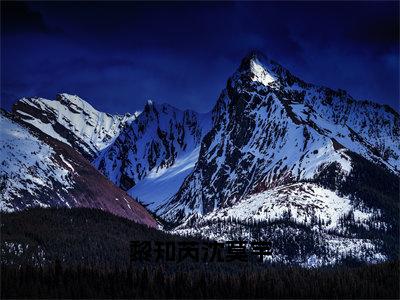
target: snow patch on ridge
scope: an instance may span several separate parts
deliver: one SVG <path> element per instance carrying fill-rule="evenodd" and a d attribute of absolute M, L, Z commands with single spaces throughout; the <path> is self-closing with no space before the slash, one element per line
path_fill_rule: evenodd
<path fill-rule="evenodd" d="M 171 167 L 159 169 L 153 169 L 144 179 L 140 181 L 131 189 L 128 192 L 131 196 L 135 197 L 150 210 L 154 211 L 161 205 L 167 202 L 179 189 L 183 181 L 192 171 L 198 158 L 199 150 L 199 146 L 193 150 L 193 151 L 179 157 Z"/>
<path fill-rule="evenodd" d="M 130 124 L 140 113 L 136 112 L 132 115 L 127 113 L 123 116 L 110 114 L 98 111 L 80 97 L 63 93 L 58 95 L 56 100 L 50 100 L 42 98 L 23 98 L 15 104 L 15 114 L 24 122 L 34 126 L 46 134 L 87 154 L 92 155 L 112 144 L 121 131 L 125 124 Z"/>
<path fill-rule="evenodd" d="M 289 185 L 281 186 L 258 194 L 252 195 L 230 207 L 223 208 L 204 216 L 205 219 L 226 218 L 237 218 L 241 220 L 276 220 L 284 218 L 290 212 L 292 218 L 304 224 L 310 225 L 313 217 L 322 221 L 326 230 L 339 228 L 339 222 L 340 218 L 352 212 L 356 222 L 365 222 L 375 216 L 379 216 L 381 212 L 377 210 L 370 209 L 360 206 L 354 207 L 351 201 L 348 197 L 340 197 L 335 192 L 310 183 L 297 183 Z"/>

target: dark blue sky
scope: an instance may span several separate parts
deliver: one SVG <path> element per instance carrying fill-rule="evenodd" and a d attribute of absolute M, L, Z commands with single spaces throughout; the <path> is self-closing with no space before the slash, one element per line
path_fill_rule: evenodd
<path fill-rule="evenodd" d="M 147 99 L 169 103 L 180 108 L 189 108 L 203 112 L 211 109 L 227 79 L 239 65 L 241 59 L 252 49 L 258 49 L 277 61 L 301 78 L 309 82 L 347 90 L 354 98 L 371 100 L 391 105 L 398 110 L 399 92 L 399 2 L 308 2 L 304 3 L 296 2 L 206 2 L 167 3 L 113 2 L 81 3 L 77 2 L 59 3 L 6 3 L 2 2 L 1 79 L 1 106 L 9 109 L 18 98 L 25 96 L 40 96 L 52 99 L 60 92 L 76 94 L 87 100 L 99 109 L 111 113 L 141 110 Z"/>

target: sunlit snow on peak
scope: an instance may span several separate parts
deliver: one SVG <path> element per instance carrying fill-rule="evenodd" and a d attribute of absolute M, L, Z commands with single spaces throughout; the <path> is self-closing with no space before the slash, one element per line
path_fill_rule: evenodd
<path fill-rule="evenodd" d="M 264 67 L 260 62 L 258 59 L 255 58 L 251 60 L 250 64 L 250 68 L 253 75 L 254 75 L 252 79 L 254 81 L 262 83 L 263 85 L 267 85 L 271 83 L 276 80 Z"/>
<path fill-rule="evenodd" d="M 79 108 L 83 109 L 84 110 L 95 110 L 92 105 L 82 99 L 78 96 L 65 93 L 61 93 L 57 97 L 61 103 L 64 103 L 69 104 L 67 103 L 73 104 Z"/>

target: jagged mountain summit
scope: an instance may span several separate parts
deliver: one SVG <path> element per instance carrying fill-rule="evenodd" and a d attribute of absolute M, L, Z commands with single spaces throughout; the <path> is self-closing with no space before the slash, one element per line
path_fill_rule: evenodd
<path fill-rule="evenodd" d="M 133 114 L 128 113 L 123 116 L 110 114 L 97 111 L 88 103 L 77 96 L 64 93 L 57 95 L 56 100 L 49 100 L 42 98 L 24 98 L 16 102 L 13 108 L 13 112 L 16 118 L 24 123 L 37 128 L 46 134 L 71 146 L 87 158 L 92 159 L 102 150 L 112 143 L 126 124 L 128 124 L 138 116 L 137 112 Z"/>
<path fill-rule="evenodd" d="M 157 224 L 151 215 L 139 204 L 124 192 L 115 186 L 98 172 L 85 158 L 69 146 L 49 136 L 38 130 L 27 128 L 13 120 L 9 114 L 1 112 L 0 117 L 0 126 L 1 130 L 0 139 L 1 159 L 0 170 L 0 193 L 1 199 L 0 210 L 8 212 L 16 211 L 34 207 L 86 207 L 100 209 L 156 228 Z"/>
<path fill-rule="evenodd" d="M 212 128 L 203 140 L 198 162 L 194 171 L 186 179 L 178 193 L 159 212 L 171 222 L 187 217 L 193 213 L 203 215 L 223 207 L 229 207 L 247 197 L 279 186 L 304 180 L 312 180 L 327 167 L 335 162 L 341 179 L 351 173 L 353 159 L 346 153 L 350 151 L 356 153 L 392 172 L 399 174 L 399 115 L 389 107 L 368 102 L 360 102 L 352 99 L 347 93 L 305 83 L 278 64 L 258 54 L 251 54 L 243 60 L 237 72 L 229 79 L 212 112 L 213 124 Z"/>
<path fill-rule="evenodd" d="M 197 160 L 202 138 L 209 129 L 211 122 L 210 114 L 200 114 L 190 110 L 182 111 L 167 104 L 158 104 L 150 100 L 146 103 L 143 112 L 128 113 L 123 116 L 113 116 L 96 110 L 88 103 L 77 96 L 65 94 L 58 94 L 55 100 L 48 100 L 41 98 L 24 98 L 16 102 L 13 108 L 13 113 L 18 121 L 30 127 L 35 128 L 66 144 L 70 145 L 91 161 L 109 179 L 131 195 L 137 197 L 153 211 L 162 205 L 176 193 L 185 178 L 193 168 Z M 154 189 L 155 184 L 159 189 Z"/>
<path fill-rule="evenodd" d="M 156 211 L 163 218 L 178 225 L 173 232 L 181 234 L 200 235 L 222 240 L 230 239 L 272 239 L 276 246 L 275 260 L 292 261 L 307 265 L 317 265 L 333 263 L 346 257 L 350 257 L 373 262 L 383 260 L 395 253 L 399 243 L 390 244 L 384 241 L 388 235 L 397 240 L 398 219 L 399 159 L 400 152 L 399 133 L 399 114 L 389 107 L 365 101 L 357 101 L 343 91 L 337 91 L 305 83 L 278 64 L 260 55 L 252 54 L 243 60 L 239 68 L 228 81 L 212 112 L 212 129 L 203 137 L 198 160 L 192 173 L 186 178 L 178 192 L 164 205 Z M 281 243 L 282 239 L 293 243 Z"/>
<path fill-rule="evenodd" d="M 198 158 L 201 142 L 204 134 L 208 132 L 211 123 L 210 114 L 201 114 L 188 110 L 182 111 L 167 104 L 160 104 L 150 101 L 145 106 L 143 111 L 130 125 L 125 127 L 113 144 L 100 153 L 94 161 L 95 166 L 112 181 L 130 194 L 139 198 L 150 210 L 155 210 L 177 192 L 184 179 L 192 170 Z"/>

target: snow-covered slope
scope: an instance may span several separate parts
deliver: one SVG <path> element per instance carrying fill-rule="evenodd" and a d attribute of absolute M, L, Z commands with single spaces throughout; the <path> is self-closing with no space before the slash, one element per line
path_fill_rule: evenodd
<path fill-rule="evenodd" d="M 199 152 L 199 147 L 190 150 L 189 151 L 185 151 L 179 155 L 178 154 L 174 164 L 167 168 L 158 169 L 154 168 L 141 180 L 132 188 L 127 192 L 146 205 L 147 208 L 153 211 L 161 205 L 165 203 L 178 191 L 184 180 L 192 171 L 198 158 Z"/>
<path fill-rule="evenodd" d="M 382 220 L 382 210 L 375 208 L 370 208 L 362 203 L 356 205 L 351 197 L 339 194 L 318 184 L 306 182 L 300 182 L 280 186 L 248 197 L 230 207 L 219 209 L 203 216 L 193 215 L 184 223 L 172 230 L 173 234 L 200 236 L 217 240 L 222 242 L 228 240 L 266 240 L 272 242 L 274 254 L 265 259 L 269 261 L 303 265 L 307 267 L 317 267 L 323 265 L 331 265 L 349 258 L 374 263 L 386 260 L 390 255 L 381 239 L 385 236 L 392 225 Z"/>
<path fill-rule="evenodd" d="M 243 60 L 239 68 L 228 81 L 212 112 L 212 127 L 203 138 L 197 163 L 176 194 L 155 212 L 176 225 L 172 233 L 196 235 L 219 240 L 268 240 L 273 243 L 274 254 L 270 260 L 311 266 L 332 264 L 349 258 L 371 262 L 378 262 L 394 256 L 398 248 L 398 223 L 399 157 L 400 153 L 399 132 L 399 114 L 389 107 L 365 101 L 356 101 L 343 91 L 336 91 L 306 83 L 294 76 L 280 65 L 257 53 L 252 53 Z"/>
<path fill-rule="evenodd" d="M 16 102 L 13 108 L 14 115 L 21 121 L 35 127 L 45 133 L 73 147 L 86 157 L 93 158 L 101 150 L 105 148 L 113 142 L 125 125 L 135 119 L 138 113 L 121 116 L 117 115 L 112 115 L 98 111 L 89 104 L 77 96 L 66 94 L 58 94 L 55 100 L 49 100 L 41 98 L 24 98 Z"/>
<path fill-rule="evenodd" d="M 131 195 L 136 197 L 151 210 L 153 210 L 164 203 L 177 192 L 184 179 L 192 170 L 198 158 L 200 144 L 203 136 L 208 131 L 211 122 L 209 114 L 200 114 L 189 110 L 181 111 L 167 104 L 157 104 L 150 101 L 145 105 L 143 112 L 128 126 L 124 129 L 112 145 L 102 151 L 94 161 L 95 166 L 108 178 Z"/>
<path fill-rule="evenodd" d="M 341 218 L 353 214 L 355 221 L 367 227 L 369 226 L 363 223 L 368 221 L 381 214 L 380 210 L 375 209 L 360 205 L 355 208 L 348 196 L 339 196 L 335 192 L 314 183 L 294 183 L 276 187 L 271 189 L 248 197 L 230 207 L 223 208 L 206 215 L 204 220 L 220 219 L 248 221 L 254 222 L 267 220 L 270 222 L 290 217 L 305 225 L 311 226 L 315 223 L 321 222 L 326 230 L 341 230 L 340 226 Z M 385 223 L 380 223 L 379 226 L 385 227 Z"/>
<path fill-rule="evenodd" d="M 31 206 L 46 206 L 49 204 L 40 201 L 38 196 L 46 190 L 49 192 L 57 185 L 61 187 L 67 194 L 74 184 L 69 174 L 74 171 L 69 162 L 65 160 L 61 154 L 59 157 L 60 162 L 56 160 L 54 150 L 49 146 L 31 134 L 28 130 L 13 122 L 3 115 L 0 115 L 0 123 L 1 133 L 0 137 L 1 151 L 1 192 L 2 196 L 1 209 L 5 211 L 12 211 L 21 209 Z M 23 197 L 30 195 L 35 199 L 26 203 L 23 201 Z M 63 198 L 59 196 L 60 205 L 64 202 Z M 21 201 L 14 201 L 17 197 Z M 63 205 L 70 205 L 67 202 Z"/>
<path fill-rule="evenodd" d="M 0 114 L 0 161 L 1 211 L 15 211 L 37 206 L 46 207 L 88 207 L 101 209 L 126 218 L 155 227 L 156 222 L 143 207 L 101 175 L 93 166 L 77 152 L 67 145 L 46 135 L 39 131 L 35 132 L 28 129 L 13 121 L 4 114 Z"/>
<path fill-rule="evenodd" d="M 218 209 L 231 206 L 252 195 L 290 183 L 313 179 L 327 167 L 333 163 L 338 163 L 340 178 L 344 178 L 351 172 L 352 166 L 351 158 L 346 154 L 349 150 L 359 154 L 371 161 L 399 175 L 399 115 L 388 107 L 367 102 L 359 102 L 342 92 L 338 92 L 304 83 L 278 64 L 258 54 L 251 54 L 243 60 L 239 69 L 228 81 L 212 112 L 213 123 L 212 128 L 202 141 L 199 159 L 194 170 L 185 180 L 178 193 L 157 212 L 170 221 L 179 221 L 193 214 L 205 215 Z"/>

